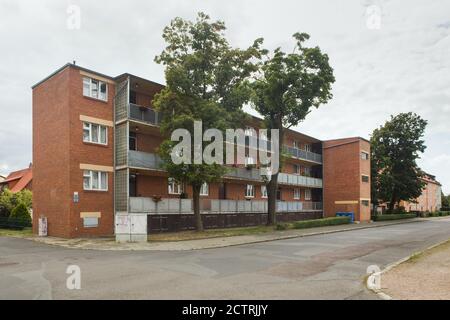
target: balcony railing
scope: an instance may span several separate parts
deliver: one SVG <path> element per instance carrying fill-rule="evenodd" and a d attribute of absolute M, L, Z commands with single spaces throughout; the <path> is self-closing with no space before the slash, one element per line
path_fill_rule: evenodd
<path fill-rule="evenodd" d="M 288 154 L 295 158 L 311 161 L 318 163 L 322 163 L 322 155 L 313 152 L 307 151 L 292 147 L 284 146 L 283 147 L 283 151 Z"/>
<path fill-rule="evenodd" d="M 131 167 L 149 169 L 161 169 L 163 161 L 161 160 L 159 156 L 155 154 L 137 151 L 132 150 L 128 150 L 128 165 Z"/>
<path fill-rule="evenodd" d="M 163 162 L 157 154 L 129 150 L 128 155 L 128 162 L 130 167 L 157 170 L 161 170 Z M 278 183 L 280 184 L 296 186 L 302 186 L 314 188 L 322 188 L 322 179 L 315 178 L 285 173 L 280 173 L 278 177 Z M 262 182 L 263 180 L 260 169 L 252 168 L 230 168 L 224 177 L 227 178 L 232 178 L 245 180 L 258 182 Z"/>
<path fill-rule="evenodd" d="M 138 197 L 130 197 L 130 212 L 153 214 L 193 214 L 193 204 L 192 199 L 162 199 L 158 202 L 154 202 L 152 198 Z M 263 213 L 267 212 L 267 201 L 263 200 L 230 200 L 208 199 L 201 199 L 200 204 L 200 209 L 202 213 L 212 213 L 216 214 L 225 213 Z M 301 212 L 322 211 L 322 202 L 300 202 L 302 201 L 291 202 L 277 201 L 277 212 Z"/>
<path fill-rule="evenodd" d="M 144 122 L 149 124 L 158 126 L 161 122 L 161 117 L 159 113 L 148 107 L 146 107 L 135 104 L 130 103 L 129 106 L 129 118 L 133 120 Z"/>

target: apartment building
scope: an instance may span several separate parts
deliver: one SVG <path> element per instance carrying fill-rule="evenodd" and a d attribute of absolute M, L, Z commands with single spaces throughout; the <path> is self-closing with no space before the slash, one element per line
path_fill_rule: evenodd
<path fill-rule="evenodd" d="M 116 77 L 109 76 L 68 63 L 33 87 L 33 162 L 34 218 L 47 217 L 48 235 L 65 237 L 107 236 L 115 234 L 121 240 L 145 240 L 147 233 L 193 229 L 195 225 L 192 213 L 192 189 L 171 179 L 161 167 L 161 160 L 157 154 L 157 149 L 163 139 L 159 130 L 160 115 L 152 109 L 153 96 L 162 89 L 163 85 L 127 73 Z M 279 222 L 323 217 L 324 191 L 323 186 L 327 163 L 322 157 L 323 149 L 330 155 L 335 151 L 353 153 L 347 158 L 360 157 L 358 149 L 324 148 L 325 142 L 289 129 L 283 142 L 283 148 L 287 158 L 280 173 L 277 208 Z M 267 218 L 267 192 L 256 161 L 248 153 L 245 165 L 232 165 L 221 182 L 203 186 L 201 194 L 201 209 L 205 228 L 244 226 L 263 224 Z M 259 118 L 252 118 L 246 131 L 247 136 L 254 134 L 250 127 L 258 131 L 262 123 Z M 330 193 L 334 188 L 331 179 L 328 183 Z M 350 207 L 360 215 L 361 207 Z M 340 187 L 348 183 L 345 179 L 339 182 Z M 335 164 L 335 157 L 331 156 L 330 163 Z M 360 181 L 351 181 L 361 188 Z M 333 215 L 332 207 L 327 215 Z M 37 223 L 34 227 L 37 233 Z"/>
<path fill-rule="evenodd" d="M 400 206 L 404 207 L 407 212 L 415 211 L 424 212 L 433 212 L 440 211 L 442 206 L 442 193 L 441 184 L 437 181 L 435 176 L 430 174 L 426 173 L 422 179 L 425 184 L 421 195 L 417 198 L 415 202 L 411 202 L 401 201 Z"/>

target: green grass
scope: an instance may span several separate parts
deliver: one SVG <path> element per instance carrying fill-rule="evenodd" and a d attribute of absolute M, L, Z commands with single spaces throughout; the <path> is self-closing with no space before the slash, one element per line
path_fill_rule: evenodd
<path fill-rule="evenodd" d="M 350 217 L 332 217 L 328 218 L 318 219 L 299 221 L 291 223 L 283 223 L 277 225 L 277 230 L 297 229 L 301 229 L 319 227 L 339 225 L 345 224 L 349 224 L 351 221 Z"/>
<path fill-rule="evenodd" d="M 404 213 L 402 214 L 389 214 L 377 215 L 373 217 L 373 220 L 376 221 L 386 221 L 403 219 L 407 219 L 416 218 L 416 214 Z"/>
<path fill-rule="evenodd" d="M 33 235 L 32 232 L 32 228 L 25 228 L 21 230 L 7 229 L 0 229 L 0 237 L 29 237 Z"/>

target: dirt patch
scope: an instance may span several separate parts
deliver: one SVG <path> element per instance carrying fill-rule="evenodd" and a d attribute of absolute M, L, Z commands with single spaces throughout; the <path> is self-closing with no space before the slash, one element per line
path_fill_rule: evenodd
<path fill-rule="evenodd" d="M 407 261 L 394 268 L 383 275 L 381 280 L 382 290 L 395 299 L 410 300 L 450 300 L 450 240 L 439 246 L 412 257 Z"/>

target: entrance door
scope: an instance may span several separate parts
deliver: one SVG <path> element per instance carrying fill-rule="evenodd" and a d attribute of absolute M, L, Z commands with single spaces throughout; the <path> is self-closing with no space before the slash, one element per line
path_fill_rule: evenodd
<path fill-rule="evenodd" d="M 221 200 L 225 200 L 226 198 L 226 185 L 225 183 L 221 183 L 219 186 L 219 199 Z"/>

